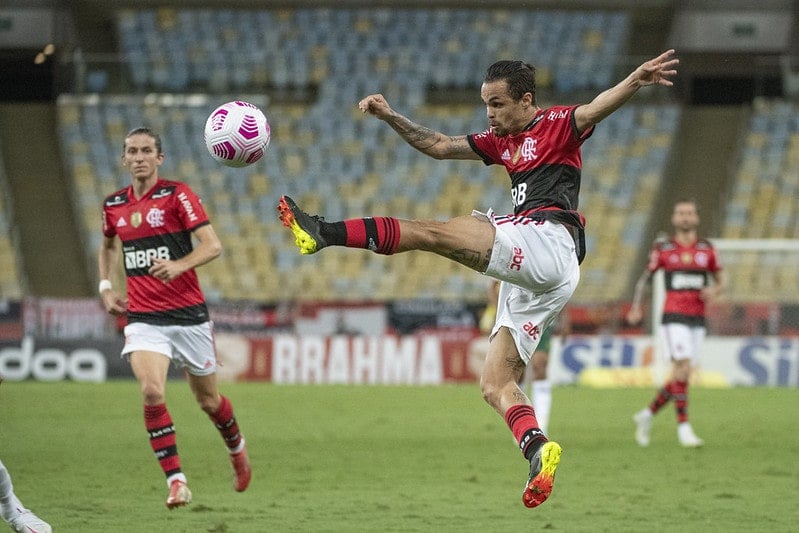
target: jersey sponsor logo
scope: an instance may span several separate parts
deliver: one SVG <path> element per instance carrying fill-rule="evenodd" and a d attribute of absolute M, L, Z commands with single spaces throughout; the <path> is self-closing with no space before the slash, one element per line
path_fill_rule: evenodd
<path fill-rule="evenodd" d="M 160 227 L 164 226 L 165 222 L 164 217 L 165 211 L 156 207 L 152 207 L 146 216 L 146 220 L 152 228 Z"/>
<path fill-rule="evenodd" d="M 142 216 L 141 212 L 135 211 L 137 212 L 132 213 L 130 218 L 131 222 L 131 224 L 134 228 L 138 228 L 141 225 L 142 221 Z"/>
<path fill-rule="evenodd" d="M 705 285 L 705 274 L 698 273 L 674 272 L 671 276 L 671 290 L 697 290 L 702 289 Z"/>
<path fill-rule="evenodd" d="M 538 325 L 531 323 L 533 322 L 528 322 L 523 325 L 523 329 L 533 340 L 537 340 L 540 336 L 541 331 Z"/>
<path fill-rule="evenodd" d="M 117 228 L 124 227 L 128 224 L 126 222 L 124 218 L 125 217 L 120 217 L 117 222 L 116 226 Z"/>
<path fill-rule="evenodd" d="M 509 267 L 512 270 L 521 271 L 521 267 L 524 260 L 524 255 L 522 249 L 518 247 L 513 247 L 513 253 Z"/>
<path fill-rule="evenodd" d="M 155 192 L 151 197 L 152 200 L 163 198 L 169 196 L 174 192 L 174 188 L 172 187 L 164 187 Z"/>
<path fill-rule="evenodd" d="M 135 250 L 125 251 L 124 254 L 125 268 L 129 270 L 143 268 L 149 268 L 152 264 L 152 260 L 156 258 L 165 259 L 170 259 L 169 247 L 165 246 L 159 246 L 159 247 L 140 250 Z"/>
<path fill-rule="evenodd" d="M 107 200 L 105 204 L 107 207 L 111 207 L 123 204 L 127 202 L 127 195 L 115 195 L 114 197 Z"/>
<path fill-rule="evenodd" d="M 185 192 L 181 192 L 178 197 L 186 212 L 191 222 L 195 222 L 199 219 L 194 211 L 194 208 Z"/>
<path fill-rule="evenodd" d="M 514 206 L 519 206 L 525 203 L 527 199 L 526 191 L 527 189 L 527 182 L 523 182 L 511 188 L 511 193 L 512 201 Z"/>
<path fill-rule="evenodd" d="M 551 121 L 568 118 L 568 110 L 550 110 L 546 118 Z"/>

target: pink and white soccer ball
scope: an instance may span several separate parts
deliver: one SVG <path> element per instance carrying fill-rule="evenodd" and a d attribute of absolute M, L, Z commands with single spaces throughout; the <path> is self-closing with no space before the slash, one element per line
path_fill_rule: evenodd
<path fill-rule="evenodd" d="M 223 104 L 216 108 L 209 116 L 205 124 L 204 137 L 207 149 L 214 159 L 225 165 L 232 167 L 242 167 L 252 164 L 262 158 L 270 140 L 271 132 L 269 123 L 263 112 L 255 105 L 242 101 L 232 101 Z"/>

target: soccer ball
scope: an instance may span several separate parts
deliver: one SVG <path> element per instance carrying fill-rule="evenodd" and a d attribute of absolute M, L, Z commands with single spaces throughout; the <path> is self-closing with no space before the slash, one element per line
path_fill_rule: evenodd
<path fill-rule="evenodd" d="M 241 101 L 232 101 L 219 106 L 210 114 L 205 124 L 204 135 L 205 144 L 212 157 L 219 162 L 230 167 L 243 167 L 251 164 L 261 159 L 270 140 L 271 130 L 267 119 L 261 110 L 255 105 Z"/>

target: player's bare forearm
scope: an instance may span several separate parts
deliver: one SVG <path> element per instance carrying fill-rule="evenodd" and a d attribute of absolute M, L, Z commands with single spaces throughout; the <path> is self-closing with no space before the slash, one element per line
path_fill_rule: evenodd
<path fill-rule="evenodd" d="M 633 309 L 634 308 L 639 310 L 642 299 L 644 291 L 648 282 L 651 277 L 651 273 L 647 269 L 639 278 L 635 287 L 632 305 Z"/>
<path fill-rule="evenodd" d="M 112 269 L 117 263 L 119 258 L 120 250 L 116 239 L 113 239 L 105 237 L 101 244 L 98 256 L 98 279 L 110 279 L 112 275 Z"/>
<path fill-rule="evenodd" d="M 402 115 L 395 113 L 384 119 L 409 145 L 427 155 L 436 159 L 477 159 L 478 157 L 469 145 L 465 135 L 455 136 L 449 136 L 418 124 Z"/>

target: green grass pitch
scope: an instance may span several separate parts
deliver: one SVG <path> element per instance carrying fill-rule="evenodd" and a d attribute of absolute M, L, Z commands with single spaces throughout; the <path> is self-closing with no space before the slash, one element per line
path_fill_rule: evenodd
<path fill-rule="evenodd" d="M 631 414 L 651 399 L 652 389 L 603 390 L 555 387 L 550 435 L 565 449 L 551 498 L 538 509 L 525 509 L 520 500 L 528 469 L 502 419 L 481 401 L 478 385 L 411 387 L 277 386 L 269 384 L 221 384 L 221 390 L 231 398 L 248 443 L 255 476 L 246 493 L 233 492 L 229 465 L 220 436 L 195 404 L 184 381 L 169 382 L 168 402 L 178 433 L 178 446 L 195 500 L 189 506 L 171 511 L 165 509 L 166 485 L 147 442 L 137 384 L 131 380 L 103 384 L 7 382 L 0 388 L 0 456 L 9 469 L 22 502 L 53 524 L 55 532 L 136 532 L 401 531 L 495 531 L 552 530 L 565 532 L 718 531 L 796 531 L 799 526 L 799 390 L 782 388 L 694 389 L 689 407 L 695 429 L 707 444 L 700 450 L 681 449 L 677 443 L 672 406 L 656 417 L 651 447 L 642 450 L 634 442 Z"/>

